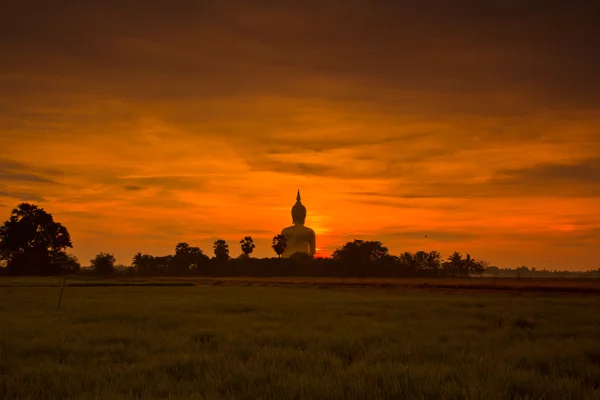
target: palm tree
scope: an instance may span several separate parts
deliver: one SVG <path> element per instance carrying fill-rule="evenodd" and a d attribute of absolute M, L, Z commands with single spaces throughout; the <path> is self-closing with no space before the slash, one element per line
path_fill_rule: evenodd
<path fill-rule="evenodd" d="M 462 256 L 459 252 L 454 252 L 443 265 L 443 269 L 444 269 L 446 273 L 455 276 L 461 276 L 463 273 L 463 266 L 465 261 Z"/>
<path fill-rule="evenodd" d="M 284 253 L 286 246 L 287 248 L 287 240 L 284 235 L 279 234 L 274 237 L 272 243 L 272 247 L 278 256 L 280 258 L 282 257 L 280 256 Z"/>
<path fill-rule="evenodd" d="M 436 251 L 432 251 L 426 255 L 424 259 L 424 269 L 432 273 L 436 276 L 439 275 L 439 271 L 441 266 L 440 255 L 440 253 Z"/>
<path fill-rule="evenodd" d="M 468 276 L 470 272 L 474 271 L 476 268 L 476 262 L 475 260 L 471 258 L 470 254 L 467 254 L 461 266 L 461 272 L 463 276 Z"/>
<path fill-rule="evenodd" d="M 133 258 L 132 266 L 135 268 L 138 273 L 147 274 L 151 274 L 156 272 L 156 268 L 153 268 L 154 261 L 154 257 L 150 255 L 138 252 Z"/>
<path fill-rule="evenodd" d="M 133 258 L 132 262 L 132 266 L 139 270 L 140 266 L 142 262 L 143 256 L 141 252 L 138 252 Z"/>
<path fill-rule="evenodd" d="M 247 258 L 252 253 L 255 247 L 254 241 L 253 240 L 251 236 L 246 236 L 239 242 L 241 245 L 241 249 L 242 251 L 245 255 Z"/>
<path fill-rule="evenodd" d="M 215 257 L 218 261 L 222 261 L 229 260 L 229 249 L 227 244 L 225 240 L 222 239 L 218 239 L 220 240 L 215 241 L 213 246 Z"/>

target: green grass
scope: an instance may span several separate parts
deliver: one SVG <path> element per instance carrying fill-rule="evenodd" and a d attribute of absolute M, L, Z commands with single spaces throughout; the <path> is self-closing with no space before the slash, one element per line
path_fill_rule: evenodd
<path fill-rule="evenodd" d="M 452 294 L 429 291 L 323 288 L 202 285 L 194 287 L 66 287 L 60 311 L 56 309 L 60 287 L 0 287 L 0 399 L 123 399 L 127 398 L 208 399 L 563 399 L 600 399 L 600 298 L 592 296 L 515 296 L 508 294 Z"/>

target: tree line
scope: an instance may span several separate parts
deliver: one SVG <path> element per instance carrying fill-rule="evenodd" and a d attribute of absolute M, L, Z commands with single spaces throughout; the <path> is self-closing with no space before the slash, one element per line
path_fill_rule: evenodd
<path fill-rule="evenodd" d="M 406 252 L 398 256 L 389 254 L 388 250 L 381 242 L 357 240 L 348 242 L 334 252 L 331 257 L 316 257 L 303 253 L 292 254 L 289 258 L 251 258 L 249 250 L 254 248 L 254 243 L 251 237 L 245 237 L 239 242 L 242 246 L 242 254 L 236 258 L 230 257 L 228 244 L 223 240 L 216 240 L 213 246 L 214 256 L 210 257 L 202 252 L 201 248 L 191 246 L 187 243 L 176 244 L 174 254 L 162 256 L 138 253 L 133 257 L 131 266 L 116 266 L 114 254 L 99 253 L 91 262 L 91 271 L 101 275 L 110 275 L 116 273 L 147 276 L 332 276 L 352 276 L 359 277 L 376 276 L 380 277 L 421 276 L 447 276 L 462 277 L 485 272 L 487 263 L 475 260 L 468 255 L 464 257 L 459 253 L 455 253 L 444 261 L 437 251 L 429 252 L 421 251 L 414 253 Z"/>
<path fill-rule="evenodd" d="M 110 253 L 99 253 L 90 262 L 90 268 L 82 268 L 76 257 L 67 253 L 65 249 L 73 247 L 67 228 L 54 220 L 51 214 L 33 204 L 23 203 L 12 211 L 10 218 L 0 228 L 0 273 L 11 275 L 54 275 L 90 273 L 107 276 L 117 274 L 151 276 L 156 275 L 177 276 L 318 276 L 357 277 L 405 277 L 416 276 L 439 277 L 461 277 L 501 272 L 497 267 L 490 267 L 487 262 L 473 259 L 468 253 L 465 257 L 457 251 L 444 260 L 438 251 L 419 251 L 415 253 L 407 252 L 393 256 L 381 242 L 358 240 L 345 243 L 342 247 L 334 251 L 331 257 L 315 257 L 302 253 L 293 254 L 288 258 L 280 258 L 287 246 L 286 238 L 281 235 L 274 236 L 271 247 L 277 257 L 261 259 L 250 257 L 256 246 L 251 236 L 246 236 L 239 241 L 241 255 L 235 259 L 231 257 L 228 243 L 221 238 L 213 243 L 212 256 L 207 255 L 199 248 L 184 242 L 176 244 L 173 254 L 162 256 L 138 253 L 134 255 L 130 266 L 117 265 L 114 255 Z"/>

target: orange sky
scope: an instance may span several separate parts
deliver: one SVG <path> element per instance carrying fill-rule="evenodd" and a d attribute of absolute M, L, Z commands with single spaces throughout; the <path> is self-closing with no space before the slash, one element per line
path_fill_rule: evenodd
<path fill-rule="evenodd" d="M 240 254 L 238 239 L 251 234 L 257 242 L 256 256 L 271 256 L 270 239 L 291 222 L 290 210 L 299 188 L 308 211 L 307 224 L 317 231 L 317 246 L 324 255 L 351 239 L 381 240 L 392 252 L 438 250 L 445 256 L 456 250 L 504 267 L 526 265 L 552 269 L 587 269 L 600 267 L 597 257 L 600 240 L 600 85 L 594 71 L 600 70 L 600 55 L 591 51 L 596 25 L 584 8 L 550 5 L 537 10 L 509 2 L 471 8 L 468 1 L 397 5 L 393 2 L 323 2 L 287 3 L 222 1 L 213 3 L 149 1 L 143 9 L 117 0 L 62 8 L 41 3 L 34 14 L 16 2 L 0 20 L 5 61 L 0 64 L 0 211 L 6 220 L 12 208 L 24 200 L 39 204 L 69 228 L 74 244 L 73 252 L 84 264 L 98 252 L 113 252 L 121 263 L 129 264 L 137 251 L 160 255 L 172 253 L 176 243 L 186 241 L 211 254 L 215 238 L 228 239 L 233 255 Z"/>

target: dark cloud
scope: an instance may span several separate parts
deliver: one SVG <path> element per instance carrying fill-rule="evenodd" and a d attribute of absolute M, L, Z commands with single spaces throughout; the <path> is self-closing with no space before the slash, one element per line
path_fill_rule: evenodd
<path fill-rule="evenodd" d="M 169 192 L 161 192 L 154 196 L 145 198 L 134 199 L 129 201 L 128 204 L 140 211 L 139 215 L 145 216 L 144 211 L 145 208 L 150 209 L 162 208 L 166 207 L 172 210 L 191 210 L 197 207 L 194 203 L 181 200 L 174 198 L 170 194 Z"/>
<path fill-rule="evenodd" d="M 373 195 L 369 194 L 366 195 L 359 192 L 350 192 L 349 195 L 353 196 L 352 202 L 361 204 L 383 206 L 401 209 L 416 209 L 447 210 L 456 210 L 462 208 L 456 205 L 424 204 L 420 204 L 414 201 L 416 198 L 403 198 L 390 196 L 382 194 L 377 194 Z M 366 198 L 361 198 L 362 196 L 366 196 Z"/>
<path fill-rule="evenodd" d="M 585 186 L 589 185 L 590 192 L 600 193 L 600 179 L 600 158 L 594 158 L 581 161 L 577 163 L 568 164 L 564 163 L 560 164 L 541 164 L 527 169 L 507 170 L 500 170 L 494 184 L 511 185 L 517 184 L 538 186 L 543 185 L 551 185 L 554 187 L 561 183 L 566 184 L 580 184 Z M 563 189 L 568 190 L 568 187 Z"/>
<path fill-rule="evenodd" d="M 50 183 L 54 184 L 57 183 L 53 180 L 36 175 L 32 174 L 22 173 L 14 173 L 0 170 L 0 181 L 20 181 L 29 182 L 46 183 Z"/>
<path fill-rule="evenodd" d="M 536 181 L 534 185 L 525 181 L 514 180 L 509 183 L 505 181 L 498 183 L 493 181 L 486 183 L 449 183 L 445 182 L 433 183 L 427 186 L 409 185 L 403 190 L 396 192 L 394 196 L 405 199 L 432 198 L 452 198 L 475 199 L 512 197 L 533 198 L 564 197 L 596 197 L 600 196 L 600 187 L 584 185 L 580 185 L 573 183 L 566 183 L 562 186 L 549 185 Z"/>
<path fill-rule="evenodd" d="M 46 168 L 37 168 L 26 163 L 19 162 L 4 158 L 0 158 L 0 182 L 4 181 L 17 182 L 31 182 L 38 183 L 59 184 L 55 180 L 43 175 L 63 175 L 62 171 L 56 169 Z"/>
<path fill-rule="evenodd" d="M 589 229 L 585 229 L 577 230 L 569 232 L 565 235 L 568 240 L 564 240 L 564 237 L 557 242 L 562 243 L 577 243 L 581 245 L 587 244 L 594 243 L 600 244 L 600 228 L 593 228 Z"/>
<path fill-rule="evenodd" d="M 65 216 L 77 218 L 77 219 L 98 220 L 104 218 L 104 216 L 100 213 L 89 212 L 83 211 L 61 211 L 61 216 Z"/>
<path fill-rule="evenodd" d="M 88 229 L 84 229 L 86 230 L 82 230 L 81 233 L 84 234 L 97 237 L 98 238 L 104 237 L 106 234 L 107 233 L 99 230 Z"/>
<path fill-rule="evenodd" d="M 407 200 L 411 199 L 460 198 L 470 199 L 485 198 L 521 197 L 533 198 L 538 197 L 595 197 L 600 196 L 600 159 L 594 158 L 571 164 L 540 164 L 532 167 L 520 169 L 502 169 L 498 171 L 487 181 L 475 183 L 468 182 L 468 176 L 462 182 L 459 177 L 451 180 L 428 179 L 424 182 L 420 176 L 408 177 L 407 181 L 397 184 L 390 190 L 384 193 L 366 192 L 360 192 L 356 195 L 385 199 L 394 198 Z"/>
<path fill-rule="evenodd" d="M 138 186 L 132 185 L 125 185 L 124 188 L 125 190 L 130 191 L 140 191 L 146 189 L 146 188 Z"/>
<path fill-rule="evenodd" d="M 339 177 L 337 169 L 335 167 L 326 165 L 321 163 L 297 162 L 284 162 L 265 158 L 263 159 L 250 159 L 246 161 L 251 170 L 258 172 L 261 171 L 276 172 L 284 174 L 305 175 L 327 177 Z"/>
<path fill-rule="evenodd" d="M 500 169 L 488 180 L 475 183 L 469 182 L 469 176 L 444 179 L 439 175 L 426 169 L 428 160 L 440 157 L 434 152 L 430 154 L 398 155 L 398 159 L 385 162 L 377 162 L 377 157 L 362 157 L 367 161 L 373 162 L 360 163 L 360 157 L 353 158 L 351 162 L 328 165 L 324 157 L 324 162 L 286 162 L 264 157 L 256 157 L 246 161 L 253 171 L 266 171 L 303 176 L 311 176 L 342 179 L 388 179 L 393 183 L 390 189 L 380 193 L 364 191 L 348 193 L 358 197 L 355 201 L 371 204 L 404 206 L 398 200 L 457 198 L 514 197 L 526 196 L 589 197 L 600 196 L 600 159 L 590 159 L 572 164 L 542 164 L 522 169 Z M 412 204 L 405 207 L 415 207 Z"/>
<path fill-rule="evenodd" d="M 324 162 L 304 162 L 282 161 L 266 158 L 256 157 L 245 161 L 253 172 L 273 172 L 283 174 L 302 176 L 308 176 L 339 179 L 341 180 L 389 178 L 394 176 L 387 172 L 386 166 L 382 163 L 362 163 L 355 161 L 350 161 L 346 163 L 335 160 L 336 165 L 330 165 L 325 163 L 333 161 L 323 156 Z"/>
<path fill-rule="evenodd" d="M 234 237 L 238 236 L 241 238 L 249 235 L 249 231 L 251 234 L 251 236 L 255 237 L 265 235 L 274 235 L 279 232 L 275 232 L 261 228 L 253 228 L 249 227 L 246 229 L 241 228 L 238 226 L 232 226 L 228 224 L 219 228 L 224 232 L 230 237 Z M 208 238 L 215 234 L 215 229 L 201 228 L 188 227 L 186 229 L 186 235 L 194 237 Z M 237 240 L 229 243 L 232 249 L 237 247 Z"/>
<path fill-rule="evenodd" d="M 5 197 L 18 200 L 28 202 L 26 201 L 42 202 L 46 201 L 46 199 L 36 194 L 28 192 L 22 191 L 16 190 L 18 191 L 13 191 L 0 187 L 0 197 Z"/>
<path fill-rule="evenodd" d="M 377 131 L 370 135 L 365 135 L 364 128 L 355 130 L 354 132 L 340 132 L 342 135 L 324 135 L 320 137 L 301 137 L 303 136 L 292 137 L 285 135 L 277 135 L 272 137 L 269 144 L 274 147 L 267 151 L 268 154 L 297 154 L 303 152 L 324 152 L 332 150 L 347 149 L 354 149 L 367 146 L 399 146 L 432 137 L 432 133 L 399 134 L 391 136 L 388 132 L 390 127 L 387 127 L 385 136 L 381 136 L 384 129 L 378 130 L 375 123 L 367 129 Z M 376 158 L 378 154 L 373 154 L 372 158 Z"/>
<path fill-rule="evenodd" d="M 5 73 L 21 74 L 21 81 L 13 81 L 12 92 L 16 93 L 26 86 L 29 73 L 44 74 L 62 79 L 60 87 L 76 91 L 86 90 L 145 98 L 228 95 L 232 93 L 268 91 L 298 93 L 298 82 L 307 77 L 331 77 L 366 86 L 396 107 L 409 107 L 410 103 L 394 103 L 398 90 L 458 94 L 465 97 L 476 93 L 513 92 L 528 98 L 531 106 L 572 107 L 595 109 L 600 99 L 600 82 L 595 71 L 600 70 L 600 57 L 596 41 L 599 31 L 590 2 L 491 1 L 475 4 L 467 0 L 422 2 L 363 1 L 247 2 L 228 0 L 207 2 L 181 1 L 175 4 L 158 1 L 145 2 L 143 7 L 124 1 L 48 3 L 40 2 L 12 2 L 2 14 L 0 40 L 7 55 L 3 68 Z M 445 106 L 460 109 L 460 103 L 446 102 Z M 339 99 L 349 95 L 347 91 L 338 93 Z M 69 80 L 62 78 L 68 65 Z M 82 90 L 81 79 L 88 83 Z M 488 112 L 496 105 L 490 103 Z"/>
<path fill-rule="evenodd" d="M 478 232 L 478 238 L 488 238 L 505 242 L 522 243 L 526 243 L 531 246 L 539 245 L 541 243 L 547 244 L 547 253 L 553 253 L 552 249 L 557 246 L 581 246 L 588 245 L 600 242 L 600 228 L 595 227 L 591 228 L 587 228 L 584 226 L 580 226 L 571 231 L 557 231 L 549 227 L 548 230 L 528 233 L 518 232 L 511 232 L 497 231 L 493 229 L 488 229 Z"/>
<path fill-rule="evenodd" d="M 174 175 L 172 176 L 149 176 L 141 177 L 119 178 L 120 182 L 129 182 L 123 186 L 127 189 L 131 191 L 131 188 L 161 188 L 166 190 L 181 189 L 201 189 L 205 187 L 210 178 L 209 176 L 203 176 L 199 175 L 191 176 L 182 176 Z"/>

